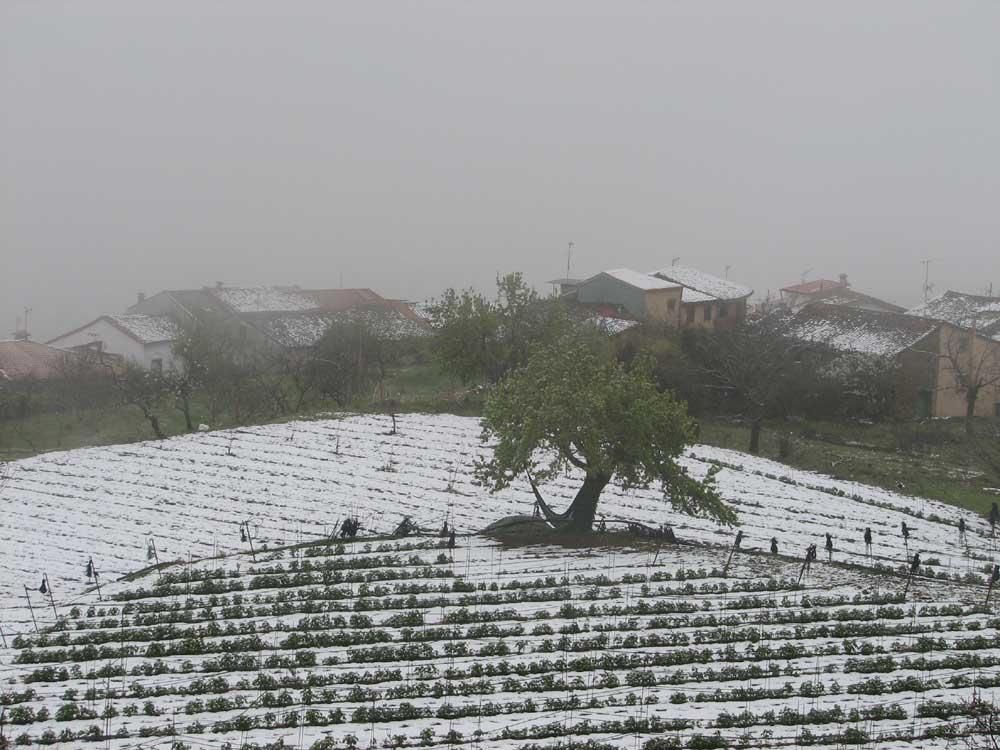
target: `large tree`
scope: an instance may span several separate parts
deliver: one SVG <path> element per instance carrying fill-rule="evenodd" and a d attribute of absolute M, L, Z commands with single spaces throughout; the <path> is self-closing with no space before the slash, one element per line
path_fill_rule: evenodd
<path fill-rule="evenodd" d="M 710 479 L 703 483 L 692 478 L 676 460 L 695 435 L 695 423 L 688 417 L 684 404 L 657 390 L 651 373 L 652 362 L 640 356 L 629 367 L 615 360 L 605 338 L 580 328 L 536 349 L 525 365 L 500 382 L 489 394 L 484 408 L 484 440 L 495 442 L 492 458 L 476 465 L 477 480 L 497 492 L 524 475 L 529 479 L 542 512 L 551 525 L 581 532 L 591 528 L 602 492 L 612 481 L 624 490 L 659 485 L 674 508 L 688 514 L 709 516 L 730 523 L 736 516 L 714 491 Z M 583 473 L 582 485 L 568 509 L 559 514 L 548 506 L 537 486 L 573 468 Z"/>

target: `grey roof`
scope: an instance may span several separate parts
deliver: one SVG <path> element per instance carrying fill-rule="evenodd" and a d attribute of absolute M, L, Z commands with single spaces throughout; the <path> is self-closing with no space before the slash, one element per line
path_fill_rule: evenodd
<path fill-rule="evenodd" d="M 746 298 L 753 294 L 753 289 L 735 283 L 691 267 L 674 265 L 651 272 L 655 276 L 697 291 L 720 300 L 734 300 Z"/>

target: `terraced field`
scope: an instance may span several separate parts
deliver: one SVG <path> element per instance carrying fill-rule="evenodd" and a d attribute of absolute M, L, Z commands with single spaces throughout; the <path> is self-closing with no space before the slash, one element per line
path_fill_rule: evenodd
<path fill-rule="evenodd" d="M 967 731 L 973 686 L 988 698 L 1000 683 L 1000 618 L 982 606 L 983 588 L 918 579 L 903 601 L 904 580 L 818 564 L 797 587 L 798 562 L 743 552 L 723 576 L 717 550 L 695 547 L 571 550 L 543 546 L 512 549 L 475 536 L 451 551 L 437 539 L 324 545 L 271 552 L 254 563 L 247 555 L 183 565 L 105 588 L 105 602 L 69 611 L 64 630 L 17 637 L 2 657 L 7 729 L 14 742 L 74 747 L 96 742 L 111 747 L 308 747 L 481 745 L 513 747 L 591 741 L 617 747 L 837 746 L 878 741 L 878 746 L 948 747 L 949 738 Z"/>
<path fill-rule="evenodd" d="M 23 586 L 36 589 L 46 572 L 59 608 L 69 607 L 88 590 L 83 568 L 90 557 L 104 580 L 112 580 L 150 564 L 150 542 L 160 561 L 187 560 L 248 550 L 248 543 L 241 542 L 240 525 L 248 520 L 258 548 L 324 538 L 339 520 L 354 513 L 361 517 L 368 533 L 389 533 L 406 513 L 425 527 L 438 529 L 446 518 L 464 535 L 508 514 L 532 512 L 533 499 L 527 483 L 491 496 L 471 481 L 472 464 L 484 451 L 477 419 L 450 416 L 406 415 L 399 418 L 399 433 L 390 436 L 388 418 L 367 416 L 263 426 L 187 436 L 161 441 L 48 454 L 14 463 L 12 479 L 0 498 L 0 625 L 8 635 L 32 628 Z M 800 557 L 809 543 L 823 544 L 827 531 L 834 537 L 835 560 L 869 563 L 862 538 L 865 526 L 874 530 L 874 562 L 888 567 L 905 566 L 907 552 L 920 551 L 924 563 L 941 576 L 980 576 L 994 558 L 995 544 L 983 519 L 943 504 L 832 479 L 732 451 L 696 446 L 684 461 L 694 475 L 703 476 L 714 462 L 726 465 L 716 478 L 720 491 L 739 512 L 746 547 L 767 548 L 772 535 L 778 538 L 781 552 Z M 655 489 L 624 494 L 608 487 L 600 509 L 609 516 L 653 524 L 670 523 L 681 539 L 728 545 L 736 530 L 674 513 Z M 572 499 L 580 480 L 572 474 L 543 488 L 557 508 Z M 957 522 L 963 513 L 969 530 L 966 543 L 959 544 Z M 36 616 L 45 621 L 50 615 L 38 597 Z M 912 531 L 906 544 L 899 532 L 904 521 Z"/>

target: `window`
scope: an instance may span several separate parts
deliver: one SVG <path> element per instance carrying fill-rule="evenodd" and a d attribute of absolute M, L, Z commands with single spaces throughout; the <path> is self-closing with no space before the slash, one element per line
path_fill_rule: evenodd
<path fill-rule="evenodd" d="M 728 307 L 726 304 L 722 304 L 719 306 L 718 317 L 720 318 L 724 318 L 728 317 Z"/>
<path fill-rule="evenodd" d="M 712 320 L 712 304 L 705 304 L 704 309 L 704 319 L 706 322 Z"/>
<path fill-rule="evenodd" d="M 686 314 L 686 322 L 690 324 L 694 322 L 695 318 L 695 306 L 691 305 L 687 307 Z"/>
<path fill-rule="evenodd" d="M 155 373 L 162 373 L 163 369 L 163 362 L 161 358 L 155 358 L 150 361 L 150 370 Z"/>

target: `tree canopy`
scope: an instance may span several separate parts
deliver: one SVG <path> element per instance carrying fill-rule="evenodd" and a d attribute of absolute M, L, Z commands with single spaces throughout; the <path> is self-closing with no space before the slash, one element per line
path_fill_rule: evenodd
<path fill-rule="evenodd" d="M 651 373 L 652 363 L 647 357 L 637 357 L 629 367 L 615 360 L 605 339 L 596 333 L 579 328 L 537 348 L 524 365 L 497 384 L 487 398 L 484 410 L 484 439 L 495 443 L 492 458 L 477 465 L 477 479 L 492 491 L 502 490 L 523 474 L 527 476 L 548 522 L 580 531 L 591 528 L 602 490 L 612 481 L 624 490 L 659 485 L 672 506 L 683 513 L 707 516 L 730 524 L 736 516 L 713 489 L 711 477 L 702 483 L 692 478 L 676 460 L 694 437 L 697 429 L 684 404 L 657 390 Z M 583 472 L 583 485 L 568 510 L 559 514 L 550 509 L 536 486 L 572 468 Z"/>
<path fill-rule="evenodd" d="M 538 342 L 551 339 L 562 327 L 565 317 L 556 301 L 542 298 L 525 283 L 522 273 L 511 273 L 497 279 L 497 295 L 492 301 L 476 291 L 448 289 L 430 308 L 431 324 L 435 331 L 432 347 L 435 356 L 441 366 L 467 384 L 481 382 L 494 383 L 526 362 L 531 347 Z"/>

